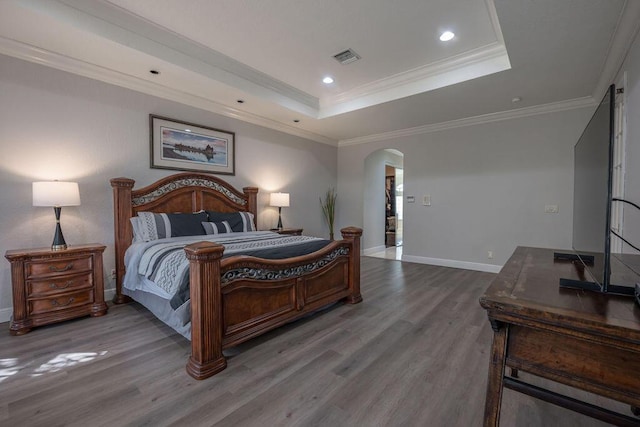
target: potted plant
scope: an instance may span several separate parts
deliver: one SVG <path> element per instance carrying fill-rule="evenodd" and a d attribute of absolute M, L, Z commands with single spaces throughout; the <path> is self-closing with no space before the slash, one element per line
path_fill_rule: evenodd
<path fill-rule="evenodd" d="M 337 194 L 333 188 L 329 188 L 326 193 L 324 202 L 320 197 L 320 203 L 323 213 L 325 219 L 327 223 L 329 230 L 329 234 L 330 240 L 334 240 L 334 232 L 335 210 Z"/>

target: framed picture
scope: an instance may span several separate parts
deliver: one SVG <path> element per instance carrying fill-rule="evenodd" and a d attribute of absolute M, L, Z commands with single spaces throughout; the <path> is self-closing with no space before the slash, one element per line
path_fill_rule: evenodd
<path fill-rule="evenodd" d="M 150 115 L 151 168 L 206 172 L 220 174 L 235 175 L 235 133 L 186 122 L 181 122 L 160 116 Z"/>

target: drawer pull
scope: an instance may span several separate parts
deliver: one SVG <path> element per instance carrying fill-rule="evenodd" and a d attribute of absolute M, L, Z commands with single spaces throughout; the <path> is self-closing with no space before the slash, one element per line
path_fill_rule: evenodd
<path fill-rule="evenodd" d="M 69 280 L 62 286 L 58 286 L 57 284 L 53 283 L 50 284 L 50 288 L 53 289 L 65 289 L 69 287 L 73 282 L 73 280 Z"/>
<path fill-rule="evenodd" d="M 49 266 L 49 270 L 52 272 L 64 272 L 69 270 L 73 268 L 73 263 L 69 262 L 65 267 L 61 268 L 59 268 L 53 265 Z"/>
<path fill-rule="evenodd" d="M 61 304 L 55 299 L 51 300 L 51 304 L 54 306 L 61 307 L 67 306 L 74 302 L 74 298 L 72 296 L 66 303 L 62 304 Z"/>

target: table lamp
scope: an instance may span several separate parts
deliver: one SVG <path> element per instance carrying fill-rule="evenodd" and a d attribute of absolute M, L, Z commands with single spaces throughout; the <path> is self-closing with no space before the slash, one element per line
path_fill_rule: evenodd
<path fill-rule="evenodd" d="M 56 226 L 53 243 L 51 249 L 55 251 L 68 249 L 60 226 L 61 206 L 76 206 L 80 205 L 80 199 L 78 183 L 74 182 L 50 181 L 46 182 L 33 182 L 32 188 L 33 202 L 33 206 L 50 206 L 54 208 L 56 220 Z"/>
<path fill-rule="evenodd" d="M 289 198 L 289 193 L 284 193 L 279 192 L 275 193 L 270 193 L 270 206 L 278 207 L 279 211 L 279 216 L 277 228 L 281 231 L 283 227 L 281 217 L 281 211 L 282 207 L 290 207 Z"/>

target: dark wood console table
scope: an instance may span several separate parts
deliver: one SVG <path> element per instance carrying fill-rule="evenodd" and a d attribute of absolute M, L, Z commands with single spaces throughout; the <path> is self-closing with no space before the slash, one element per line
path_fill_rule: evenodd
<path fill-rule="evenodd" d="M 640 404 L 640 308 L 636 307 L 632 298 L 618 297 L 579 290 L 562 289 L 558 287 L 559 279 L 577 277 L 576 269 L 571 262 L 554 262 L 552 249 L 518 247 L 479 302 L 486 309 L 494 334 L 490 360 L 485 409 L 484 426 L 497 426 L 499 422 L 503 386 L 616 425 L 640 425 L 640 417 L 633 417 L 631 410 L 638 416 Z M 607 397 L 630 405 L 630 414 L 621 414 L 529 384 L 517 378 L 517 370 Z M 512 368 L 512 375 L 506 375 L 506 367 Z"/>

